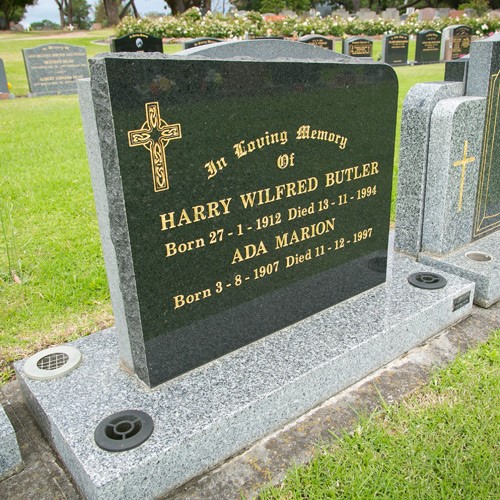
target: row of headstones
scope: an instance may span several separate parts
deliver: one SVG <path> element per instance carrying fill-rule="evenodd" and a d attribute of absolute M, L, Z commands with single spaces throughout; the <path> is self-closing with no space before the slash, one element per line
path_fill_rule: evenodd
<path fill-rule="evenodd" d="M 50 44 L 23 50 L 23 54 L 31 96 L 63 93 L 76 93 L 76 80 L 89 77 L 86 51 L 84 47 L 62 44 Z M 427 30 L 417 34 L 416 64 L 433 63 L 442 60 L 456 60 L 468 54 L 471 37 L 471 28 L 459 25 L 444 29 L 442 37 L 437 31 Z M 112 52 L 132 52 L 136 51 L 153 52 L 163 52 L 163 39 L 142 33 L 134 33 L 113 40 L 111 46 Z M 392 65 L 401 65 L 408 64 L 408 54 L 409 36 L 405 34 L 385 35 L 383 42 L 382 61 Z M 373 40 L 361 37 L 353 37 L 343 40 L 343 54 L 359 58 L 372 57 Z M 298 41 L 333 50 L 333 40 L 319 35 L 306 35 Z M 215 38 L 206 37 L 191 40 L 184 43 L 184 50 L 222 41 Z M 3 62 L 0 59 L 0 97 L 11 97 L 7 83 Z M 280 37 L 261 37 L 267 39 Z"/>
<path fill-rule="evenodd" d="M 443 34 L 433 30 L 425 30 L 417 34 L 415 64 L 421 64 L 458 59 L 468 54 L 472 35 L 472 28 L 462 25 L 454 25 L 443 30 Z M 135 51 L 156 52 L 163 52 L 163 44 L 161 38 L 141 33 L 135 33 L 113 40 L 111 47 L 112 52 L 131 52 Z M 391 34 L 383 37 L 382 61 L 392 65 L 404 65 L 408 63 L 409 34 Z M 354 57 L 372 57 L 373 41 L 364 37 L 351 37 L 344 40 L 342 46 L 342 53 Z M 321 35 L 312 34 L 299 38 L 300 42 L 312 44 L 325 49 L 334 50 L 333 40 Z M 183 48 L 188 49 L 219 42 L 224 40 L 210 37 L 203 37 L 184 42 Z M 263 37 L 249 36 L 253 39 L 264 38 L 284 39 L 282 37 Z"/>

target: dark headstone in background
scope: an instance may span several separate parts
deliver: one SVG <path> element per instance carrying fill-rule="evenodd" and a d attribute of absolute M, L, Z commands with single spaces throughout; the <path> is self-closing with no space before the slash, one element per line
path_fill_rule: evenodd
<path fill-rule="evenodd" d="M 398 83 L 393 69 L 383 64 L 288 61 L 274 62 L 169 58 L 121 58 L 109 56 L 96 60 L 92 83 L 96 95 L 106 94 L 109 105 L 94 103 L 98 121 L 103 148 L 111 162 L 103 166 L 108 190 L 123 193 L 123 205 L 115 200 L 108 205 L 118 213 L 108 214 L 116 253 L 123 264 L 133 266 L 109 282 L 135 284 L 119 290 L 125 307 L 139 315 L 128 332 L 132 345 L 143 345 L 144 358 L 134 359 L 134 367 L 147 384 L 154 386 L 270 334 L 385 281 L 385 273 L 373 268 L 373 259 L 383 259 L 387 252 Z M 330 51 L 290 42 L 288 51 L 293 54 L 294 48 L 333 55 Z M 165 85 L 151 86 L 151 74 L 160 75 Z M 240 42 L 243 48 L 252 42 Z"/>
<path fill-rule="evenodd" d="M 458 59 L 469 54 L 472 34 L 472 30 L 469 26 L 461 25 L 453 25 L 444 29 L 442 33 L 441 60 L 445 61 Z"/>
<path fill-rule="evenodd" d="M 367 38 L 359 37 L 350 37 L 350 38 L 343 40 L 343 54 L 345 54 L 353 57 L 364 58 L 362 57 L 370 58 L 372 57 L 373 41 Z"/>
<path fill-rule="evenodd" d="M 434 30 L 425 30 L 417 33 L 416 43 L 415 64 L 422 64 L 437 63 L 440 61 L 441 41 L 441 34 Z"/>
<path fill-rule="evenodd" d="M 469 56 L 466 56 L 460 59 L 448 61 L 445 62 L 445 72 L 444 81 L 459 82 L 467 83 L 468 66 L 469 62 Z"/>
<path fill-rule="evenodd" d="M 35 96 L 40 95 L 67 94 L 77 94 L 76 80 L 89 77 L 89 72 L 85 47 L 78 46 L 67 44 L 48 44 L 33 48 L 23 49 L 23 56 L 29 84 L 30 93 Z"/>
<path fill-rule="evenodd" d="M 200 37 L 202 38 L 198 38 L 183 42 L 183 48 L 184 50 L 196 47 L 222 42 L 222 40 L 220 39 L 209 37 Z"/>
<path fill-rule="evenodd" d="M 334 50 L 333 44 L 333 40 L 323 36 L 319 35 L 307 35 L 299 38 L 299 42 L 307 43 L 310 44 L 315 45 L 319 47 L 331 50 Z"/>
<path fill-rule="evenodd" d="M 404 65 L 408 64 L 408 58 L 409 36 L 406 34 L 393 34 L 391 35 L 385 35 L 383 39 L 382 50 L 382 62 L 392 65 Z"/>
<path fill-rule="evenodd" d="M 116 38 L 111 41 L 111 52 L 158 52 L 163 53 L 163 43 L 162 39 L 145 33 L 132 33 L 119 38 Z"/>
<path fill-rule="evenodd" d="M 9 93 L 4 65 L 3 61 L 0 57 L 0 93 Z"/>

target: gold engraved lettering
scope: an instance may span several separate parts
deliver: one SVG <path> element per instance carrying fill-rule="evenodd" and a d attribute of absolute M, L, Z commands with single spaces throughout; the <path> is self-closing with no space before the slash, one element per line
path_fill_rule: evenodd
<path fill-rule="evenodd" d="M 329 172 L 325 174 L 325 187 L 329 187 L 351 181 L 360 179 L 365 177 L 379 174 L 379 165 L 377 161 L 363 164 L 361 168 L 358 166 L 351 167 L 333 172 Z"/>
<path fill-rule="evenodd" d="M 165 244 L 166 254 L 167 258 L 175 255 L 185 253 L 205 246 L 205 242 L 204 238 L 198 238 L 198 239 L 178 244 L 175 242 L 169 242 Z"/>
<path fill-rule="evenodd" d="M 296 138 L 298 140 L 319 140 L 334 143 L 338 145 L 341 150 L 345 149 L 347 142 L 347 138 L 333 132 L 322 130 L 311 129 L 311 125 L 301 125 L 297 131 Z"/>
<path fill-rule="evenodd" d="M 227 163 L 224 157 L 223 157 L 216 161 L 212 160 L 204 165 L 204 168 L 208 170 L 209 176 L 208 174 L 208 179 L 212 178 L 216 175 L 218 171 L 223 169 L 223 168 L 227 167 Z"/>
<path fill-rule="evenodd" d="M 172 211 L 168 213 L 160 214 L 161 231 L 163 231 L 177 227 L 194 223 L 228 214 L 230 213 L 230 205 L 232 198 L 227 198 L 216 201 L 208 202 L 204 205 L 196 205 L 188 209 L 183 208 L 179 213 Z"/>
<path fill-rule="evenodd" d="M 302 179 L 297 181 L 275 186 L 274 188 L 267 188 L 251 192 L 240 194 L 241 201 L 245 209 L 270 203 L 281 200 L 283 198 L 287 198 L 315 191 L 318 186 L 318 180 L 315 176 L 310 178 Z"/>
<path fill-rule="evenodd" d="M 302 227 L 298 230 L 294 230 L 290 232 L 286 232 L 280 235 L 275 235 L 275 249 L 277 250 L 310 239 L 317 237 L 335 230 L 335 217 L 334 217 L 321 221 L 311 225 Z"/>
<path fill-rule="evenodd" d="M 171 140 L 182 139 L 180 124 L 169 124 L 160 117 L 160 108 L 158 102 L 145 103 L 146 120 L 140 129 L 134 130 L 128 132 L 128 141 L 130 147 L 141 146 L 145 147 L 150 153 L 151 164 L 154 187 L 154 191 L 157 192 L 168 190 L 169 186 L 165 149 Z"/>
<path fill-rule="evenodd" d="M 185 294 L 180 294 L 173 297 L 174 305 L 174 309 L 178 309 L 186 305 L 190 305 L 196 302 L 207 298 L 212 296 L 211 289 L 207 289 L 200 291 L 192 293 L 194 294 L 183 295 Z"/>
<path fill-rule="evenodd" d="M 258 138 L 247 142 L 243 140 L 233 146 L 235 154 L 238 159 L 251 153 L 257 149 L 261 149 L 267 146 L 275 144 L 285 145 L 288 141 L 288 136 L 287 131 L 285 131 L 270 133 L 267 130 L 263 136 Z"/>
<path fill-rule="evenodd" d="M 264 244 L 261 240 L 258 245 L 253 244 L 245 245 L 242 251 L 236 248 L 231 264 L 242 262 L 264 254 L 269 253 Z"/>
<path fill-rule="evenodd" d="M 463 194 L 465 179 L 465 175 L 467 164 L 475 161 L 475 157 L 467 158 L 468 141 L 464 141 L 463 156 L 462 160 L 457 161 L 452 164 L 456 167 L 461 167 L 462 171 L 461 172 L 461 176 L 457 212 L 459 212 L 462 210 Z"/>

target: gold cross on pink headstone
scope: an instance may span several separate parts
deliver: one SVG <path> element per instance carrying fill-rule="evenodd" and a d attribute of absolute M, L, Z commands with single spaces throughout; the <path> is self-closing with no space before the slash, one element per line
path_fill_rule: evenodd
<path fill-rule="evenodd" d="M 457 167 L 457 166 L 462 168 L 460 186 L 459 197 L 457 210 L 459 213 L 462 209 L 463 194 L 465 179 L 465 174 L 466 168 L 468 163 L 471 163 L 475 161 L 475 157 L 467 158 L 468 141 L 466 140 L 464 144 L 463 155 L 463 159 L 457 161 L 452 164 Z"/>
<path fill-rule="evenodd" d="M 150 153 L 151 165 L 155 192 L 163 191 L 169 189 L 169 185 L 167 167 L 165 153 L 165 148 L 171 140 L 179 139 L 182 137 L 180 124 L 169 124 L 161 118 L 160 113 L 159 102 L 145 103 L 146 120 L 140 129 L 134 130 L 128 132 L 129 147 L 141 146 L 145 147 Z"/>

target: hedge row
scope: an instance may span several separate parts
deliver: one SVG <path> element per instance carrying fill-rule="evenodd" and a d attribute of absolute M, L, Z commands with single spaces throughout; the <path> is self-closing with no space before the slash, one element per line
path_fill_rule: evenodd
<path fill-rule="evenodd" d="M 465 15 L 459 19 L 443 18 L 419 22 L 416 13 L 397 25 L 391 20 L 378 19 L 361 21 L 355 18 L 344 19 L 337 17 L 315 17 L 311 18 L 301 17 L 288 17 L 283 20 L 265 20 L 260 13 L 250 12 L 243 16 L 237 15 L 227 15 L 209 12 L 203 17 L 197 8 L 193 8 L 179 16 L 168 16 L 157 18 L 139 18 L 127 17 L 117 26 L 116 33 L 118 37 L 133 32 L 142 32 L 162 38 L 185 38 L 210 37 L 223 38 L 244 37 L 246 33 L 259 36 L 272 35 L 282 35 L 288 37 L 301 36 L 313 33 L 338 37 L 349 35 L 363 35 L 370 36 L 397 33 L 415 34 L 424 29 L 433 29 L 439 31 L 452 24 L 462 24 L 470 26 L 476 35 L 485 36 L 500 29 L 500 19 L 491 19 L 487 17 L 470 18 Z"/>

